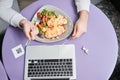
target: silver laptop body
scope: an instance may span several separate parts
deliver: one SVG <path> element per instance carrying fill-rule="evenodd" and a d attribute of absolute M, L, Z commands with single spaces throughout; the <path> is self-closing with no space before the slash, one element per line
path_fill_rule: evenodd
<path fill-rule="evenodd" d="M 75 46 L 73 44 L 69 44 L 67 45 L 54 45 L 50 46 L 46 45 L 40 46 L 27 46 L 26 48 L 25 65 L 24 80 L 75 80 L 76 78 L 76 72 L 75 55 Z"/>

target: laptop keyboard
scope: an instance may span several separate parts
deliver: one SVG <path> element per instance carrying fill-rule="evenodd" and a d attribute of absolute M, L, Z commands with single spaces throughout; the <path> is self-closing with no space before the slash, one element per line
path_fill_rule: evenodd
<path fill-rule="evenodd" d="M 54 77 L 55 76 L 56 77 L 61 76 L 59 77 L 64 76 L 73 76 L 73 70 L 72 63 L 72 59 L 50 59 L 38 60 L 34 60 L 32 59 L 27 61 L 29 62 L 28 65 L 28 77 Z"/>

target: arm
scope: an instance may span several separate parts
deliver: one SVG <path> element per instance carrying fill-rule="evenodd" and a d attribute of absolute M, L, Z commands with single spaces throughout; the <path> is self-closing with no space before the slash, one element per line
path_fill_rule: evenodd
<path fill-rule="evenodd" d="M 39 34 L 38 33 L 38 31 L 37 27 L 33 26 L 35 25 L 33 24 L 24 17 L 19 13 L 17 12 L 13 9 L 12 10 L 13 0 L 0 0 L 0 18 L 1 18 L 5 21 L 12 25 L 12 26 L 17 27 L 23 28 L 23 30 L 26 36 L 29 40 L 33 40 L 35 35 Z M 34 32 L 33 30 L 34 28 Z"/>
<path fill-rule="evenodd" d="M 75 4 L 77 8 L 77 12 L 79 12 L 85 10 L 89 12 L 90 0 L 75 0 Z"/>
<path fill-rule="evenodd" d="M 14 0 L 0 0 L 0 18 L 1 18 L 5 21 L 12 25 L 12 26 L 17 27 L 17 26 L 20 27 L 19 24 L 19 22 L 23 19 L 25 19 L 25 17 L 24 17 L 20 14 L 14 10 L 12 9 L 13 1 Z"/>
<path fill-rule="evenodd" d="M 88 17 L 89 12 L 90 0 L 75 0 L 75 3 L 77 7 L 77 11 L 79 15 L 79 17 L 75 24 L 74 29 L 74 31 L 72 35 L 72 39 L 73 39 L 77 38 L 87 31 L 87 27 Z"/>

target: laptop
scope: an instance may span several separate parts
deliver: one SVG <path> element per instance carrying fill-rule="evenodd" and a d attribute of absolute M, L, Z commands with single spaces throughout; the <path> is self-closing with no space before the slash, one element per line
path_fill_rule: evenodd
<path fill-rule="evenodd" d="M 27 46 L 26 48 L 25 65 L 24 76 L 24 80 L 75 80 L 76 78 L 76 72 L 75 55 L 75 46 L 72 44 L 69 44 L 65 45 L 51 45 L 53 46 L 49 45 L 35 46 Z"/>

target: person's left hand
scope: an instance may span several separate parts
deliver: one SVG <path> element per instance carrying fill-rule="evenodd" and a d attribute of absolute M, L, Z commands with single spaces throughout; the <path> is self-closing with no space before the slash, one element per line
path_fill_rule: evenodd
<path fill-rule="evenodd" d="M 87 28 L 88 16 L 88 11 L 87 14 L 83 12 L 83 14 L 81 11 L 80 16 L 81 17 L 77 20 L 75 24 L 73 33 L 71 39 L 75 39 L 79 37 L 86 32 L 87 32 Z"/>

